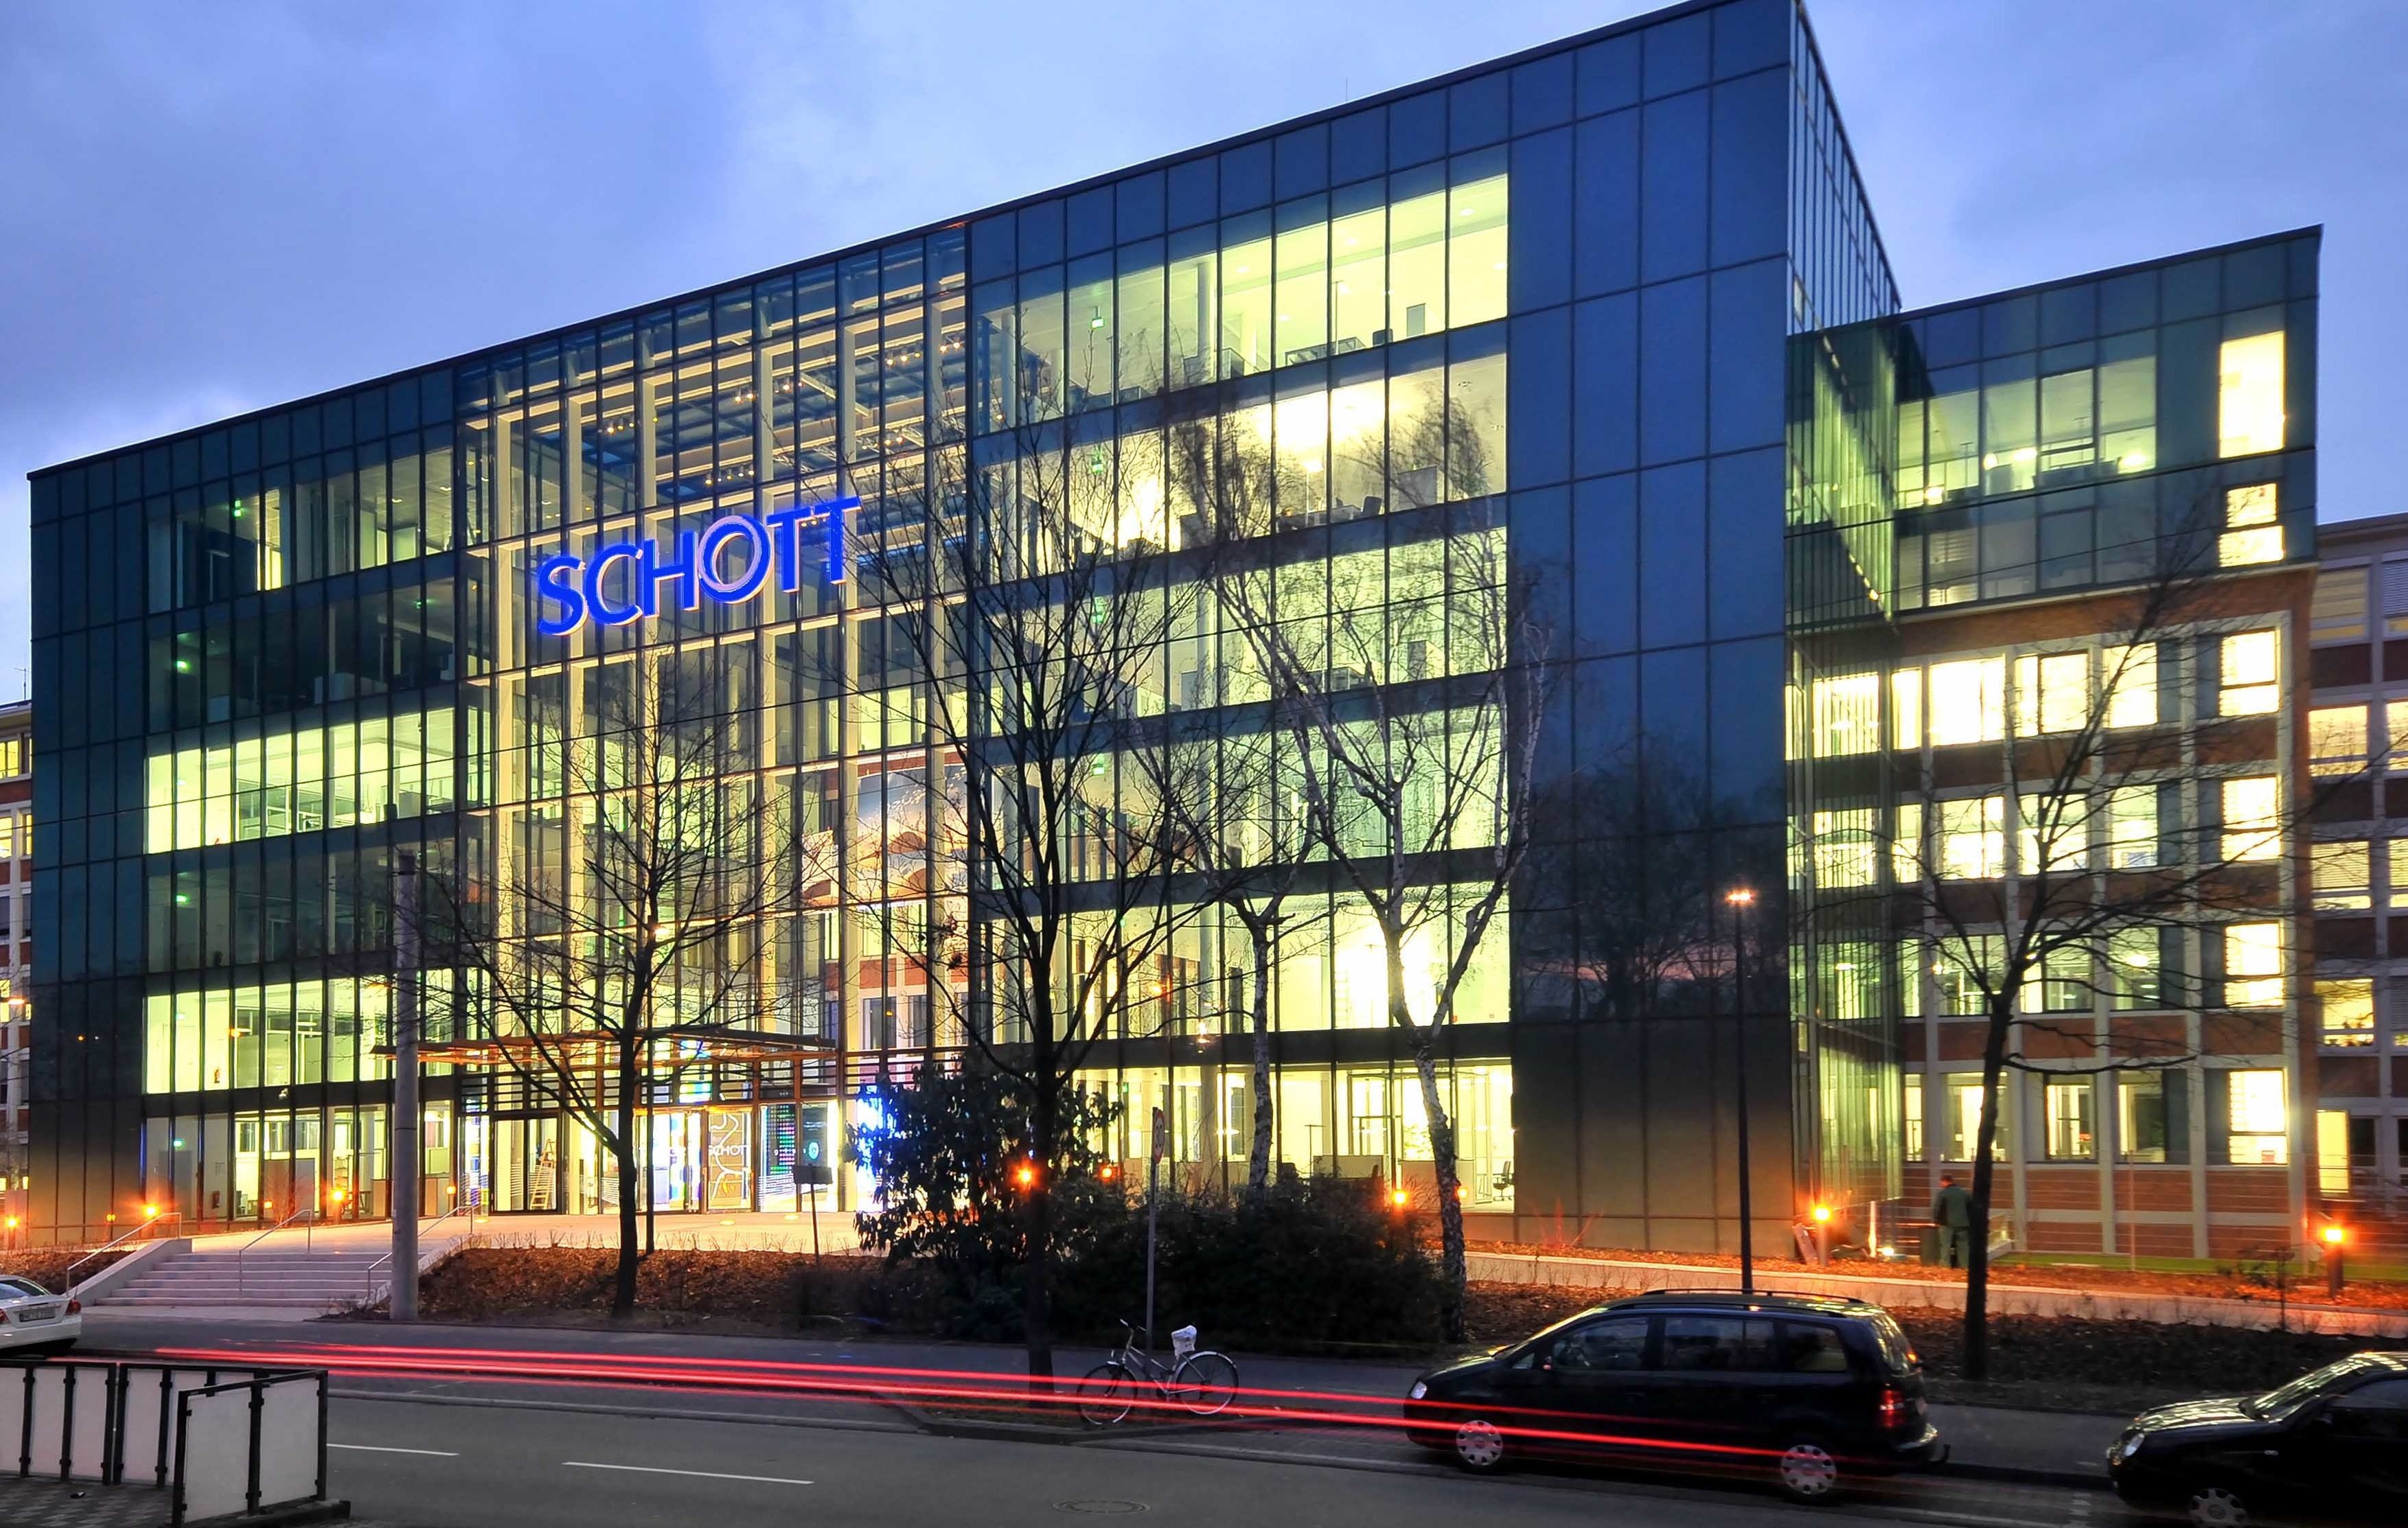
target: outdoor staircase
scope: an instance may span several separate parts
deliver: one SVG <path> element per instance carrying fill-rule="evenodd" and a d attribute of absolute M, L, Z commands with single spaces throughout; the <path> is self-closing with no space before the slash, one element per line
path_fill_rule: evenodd
<path fill-rule="evenodd" d="M 99 1304 L 110 1308 L 227 1307 L 301 1308 L 322 1312 L 360 1304 L 383 1288 L 391 1265 L 374 1247 L 303 1249 L 262 1247 L 244 1253 L 214 1249 L 179 1252 L 146 1269 L 121 1289 L 103 1297 Z"/>

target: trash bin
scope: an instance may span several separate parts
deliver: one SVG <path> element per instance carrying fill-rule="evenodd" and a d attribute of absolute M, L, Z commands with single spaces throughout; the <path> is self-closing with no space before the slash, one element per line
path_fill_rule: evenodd
<path fill-rule="evenodd" d="M 1928 1223 L 1919 1228 L 1918 1238 L 1920 1262 L 1925 1265 L 1939 1265 L 1942 1261 L 1941 1232 L 1937 1224 Z"/>

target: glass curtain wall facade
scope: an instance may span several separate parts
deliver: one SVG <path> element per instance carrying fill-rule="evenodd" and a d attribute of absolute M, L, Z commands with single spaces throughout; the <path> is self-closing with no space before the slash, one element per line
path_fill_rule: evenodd
<path fill-rule="evenodd" d="M 812 1060 L 667 1065 L 644 1103 L 653 1203 L 673 1209 L 791 1208 L 795 1157 L 832 1162 L 875 1079 L 962 1047 L 917 960 L 944 892 L 931 835 L 951 770 L 930 721 L 949 698 L 853 581 L 816 579 L 555 637 L 537 629 L 533 580 L 543 559 L 849 496 L 855 539 L 952 520 L 965 483 L 1006 466 L 1033 426 L 1065 454 L 1076 514 L 1125 536 L 1179 544 L 1167 436 L 1203 408 L 1270 467 L 1268 524 L 1281 564 L 1405 614 L 1447 600 L 1450 551 L 1475 536 L 1537 580 L 1555 683 L 1541 738 L 1541 844 L 1463 986 L 1445 1050 L 1469 1209 L 1500 1234 L 1560 1225 L 1598 1242 L 1700 1248 L 1735 1242 L 1732 1084 L 1745 1026 L 1763 1232 L 1787 1223 L 1815 1102 L 1789 1086 L 1807 1033 L 1788 1025 L 1783 693 L 1795 669 L 1781 525 L 1797 518 L 1788 337 L 1894 312 L 1896 293 L 1802 16 L 1787 0 L 1694 4 L 1165 161 L 644 308 L 38 474 L 33 483 L 43 968 L 34 1216 L 65 1234 L 157 1202 L 201 1224 L 275 1220 L 312 1195 L 374 1216 L 386 1198 L 391 869 L 400 850 L 467 868 L 573 858 L 588 813 L 561 762 L 636 665 L 669 655 L 717 698 L 731 771 L 838 850 L 802 908 L 764 933 L 746 972 L 748 1026 L 811 1044 Z M 1317 891 L 1287 906 L 1273 1007 L 1277 1156 L 1301 1173 L 1427 1175 L 1428 1125 L 1360 906 Z M 1252 1103 L 1240 1033 L 1246 942 L 1232 920 L 1197 916 L 1175 943 L 1160 1022 L 1097 1047 L 1091 1077 L 1132 1107 L 1167 1108 L 1182 1169 L 1205 1181 L 1242 1173 Z M 428 1176 L 499 1209 L 599 1210 L 615 1200 L 591 1135 L 503 1071 L 461 1064 L 428 1079 Z M 1142 705 L 1167 712 L 1219 704 L 1229 635 L 1202 626 L 1165 644 Z M 465 978 L 436 975 L 430 1036 L 452 1036 Z M 1424 678 L 1455 661 L 1440 646 L 1391 654 L 1392 678 Z M 1742 883 L 1763 893 L 1742 924 L 1722 893 Z M 1435 929 L 1413 969 L 1444 959 L 1456 932 Z M 825 1174 L 825 1205 L 849 1205 L 859 1185 Z"/>

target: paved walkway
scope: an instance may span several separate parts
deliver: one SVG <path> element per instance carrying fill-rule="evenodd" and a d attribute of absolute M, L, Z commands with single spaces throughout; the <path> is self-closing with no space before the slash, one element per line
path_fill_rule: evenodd
<path fill-rule="evenodd" d="M 2009 1281 L 1990 1284 L 1988 1307 L 1992 1315 L 2030 1315 L 2273 1330 L 2286 1325 L 2289 1330 L 2357 1336 L 2408 1337 L 2408 1311 L 2302 1303 L 2186 1297 L 2124 1292 L 2014 1285 L 2011 1269 L 2000 1271 Z M 1627 1292 L 1672 1286 L 1737 1289 L 1737 1268 L 1567 1256 L 1473 1251 L 1467 1256 L 1469 1278 L 1478 1280 Z M 1965 1289 L 1960 1282 L 1851 1273 L 1810 1274 L 1785 1271 L 1763 1277 L 1759 1284 L 1787 1291 L 1855 1297 L 1899 1308 L 1964 1309 Z"/>
<path fill-rule="evenodd" d="M 616 1215 L 519 1214 L 468 1217 L 465 1212 L 421 1224 L 422 1251 L 455 1241 L 501 1246 L 617 1247 L 619 1222 Z M 660 1248 L 810 1251 L 814 1246 L 813 1217 L 808 1213 L 746 1213 L 729 1214 L 661 1213 L 653 1218 L 652 1235 Z M 230 1253 L 255 1242 L 260 1252 L 304 1250 L 352 1250 L 391 1246 L 391 1222 L 377 1221 L 294 1227 L 263 1235 L 255 1229 L 194 1236 L 194 1253 Z M 818 1250 L 851 1252 L 859 1249 L 852 1214 L 824 1209 L 817 1217 Z"/>

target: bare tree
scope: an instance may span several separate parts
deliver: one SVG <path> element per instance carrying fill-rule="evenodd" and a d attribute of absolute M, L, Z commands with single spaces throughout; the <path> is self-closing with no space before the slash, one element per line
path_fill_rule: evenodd
<path fill-rule="evenodd" d="M 1498 501 L 1475 498 L 1491 478 L 1476 430 L 1442 397 L 1425 414 L 1392 422 L 1392 457 L 1433 463 L 1415 496 L 1436 497 L 1439 482 L 1465 503 L 1418 507 L 1397 536 L 1388 523 L 1365 522 L 1367 556 L 1285 545 L 1270 506 L 1311 500 L 1290 478 L 1297 472 L 1246 439 L 1229 409 L 1172 426 L 1174 491 L 1214 551 L 1210 585 L 1215 620 L 1239 640 L 1222 652 L 1253 667 L 1224 683 L 1255 687 L 1297 755 L 1291 778 L 1306 827 L 1337 882 L 1357 896 L 1383 946 L 1387 1022 L 1407 1039 L 1420 1084 L 1436 1175 L 1448 1335 L 1464 1334 L 1465 1240 L 1454 1120 L 1440 1070 L 1456 1000 L 1528 850 L 1538 732 L 1553 674 L 1541 660 L 1552 637 L 1536 609 L 1529 571 L 1511 564 Z"/>
<path fill-rule="evenodd" d="M 937 896 L 924 959 L 932 991 L 980 1060 L 1014 1078 L 1030 1099 L 1032 1171 L 1022 1193 L 1028 1251 L 1023 1309 L 1031 1378 L 1051 1383 L 1054 1178 L 1075 1153 L 1068 1135 L 1080 1072 L 1101 1038 L 1145 1033 L 1160 1023 L 1181 981 L 1170 956 L 1182 908 L 1168 901 L 1168 874 L 1180 862 L 1179 830 L 1153 772 L 1132 765 L 1131 754 L 1163 747 L 1163 651 L 1194 587 L 1178 577 L 1174 534 L 1159 501 L 1141 503 L 1111 441 L 1080 441 L 1052 375 L 1032 365 L 1019 378 L 1017 423 L 981 446 L 981 458 L 939 452 L 934 512 L 864 526 L 854 547 L 860 602 L 883 609 L 892 663 L 904 659 L 912 683 L 943 696 L 926 707 L 928 734 L 944 776 L 927 854 Z"/>
<path fill-rule="evenodd" d="M 1969 1378 L 1985 1377 L 1989 1246 L 2002 1077 L 2013 1069 L 2075 1077 L 2179 1066 L 2210 1050 L 2221 1011 L 2258 1006 L 2243 971 L 2227 970 L 2228 993 L 2203 977 L 2200 955 L 2215 956 L 2235 925 L 2271 932 L 2268 996 L 2282 992 L 2293 913 L 2286 884 L 2294 830 L 2310 820 L 2314 803 L 2296 799 L 2290 767 L 2273 751 L 2219 764 L 2232 752 L 2195 746 L 2209 717 L 2188 715 L 2184 701 L 2203 692 L 2190 663 L 2215 664 L 2227 639 L 2272 642 L 2263 607 L 2247 604 L 2248 584 L 2219 576 L 2214 530 L 2167 536 L 2147 578 L 2096 597 L 2090 635 L 2034 644 L 2030 650 L 1973 660 L 1932 682 L 1933 703 L 1971 718 L 1970 741 L 1995 745 L 1998 764 L 1967 794 L 1961 761 L 1944 782 L 1927 761 L 1900 793 L 1899 820 L 1885 843 L 1867 812 L 1829 814 L 1800 844 L 1824 908 L 1879 903 L 1883 922 L 1922 947 L 1983 1023 L 1980 1111 L 1973 1148 L 1964 1367 Z M 2204 1043 L 2172 1042 L 2092 1017 L 2102 996 L 2110 1007 L 2180 1011 L 2200 1020 Z M 2243 814 L 2181 806 L 2185 793 L 2222 794 L 2227 781 L 2252 780 Z M 2254 695 L 2247 708 L 2272 712 L 2280 691 L 2270 648 L 2261 706 Z M 2174 822 L 2215 824 L 2187 832 Z"/>
<path fill-rule="evenodd" d="M 712 649 L 645 649 L 582 672 L 584 732 L 568 728 L 566 709 L 527 719 L 534 736 L 530 800 L 495 814 L 502 839 L 461 875 L 427 874 L 444 935 L 429 960 L 461 971 L 458 1037 L 592 1130 L 615 1170 L 619 1239 L 612 1312 L 633 1310 L 639 1257 L 637 1221 L 645 1150 L 638 1112 L 666 1078 L 726 1059 L 795 1052 L 790 998 L 760 978 L 781 963 L 771 943 L 787 932 L 806 884 L 827 879 L 828 845 L 800 831 L 792 777 L 754 774 L 757 752 L 742 746 L 743 717 Z"/>

